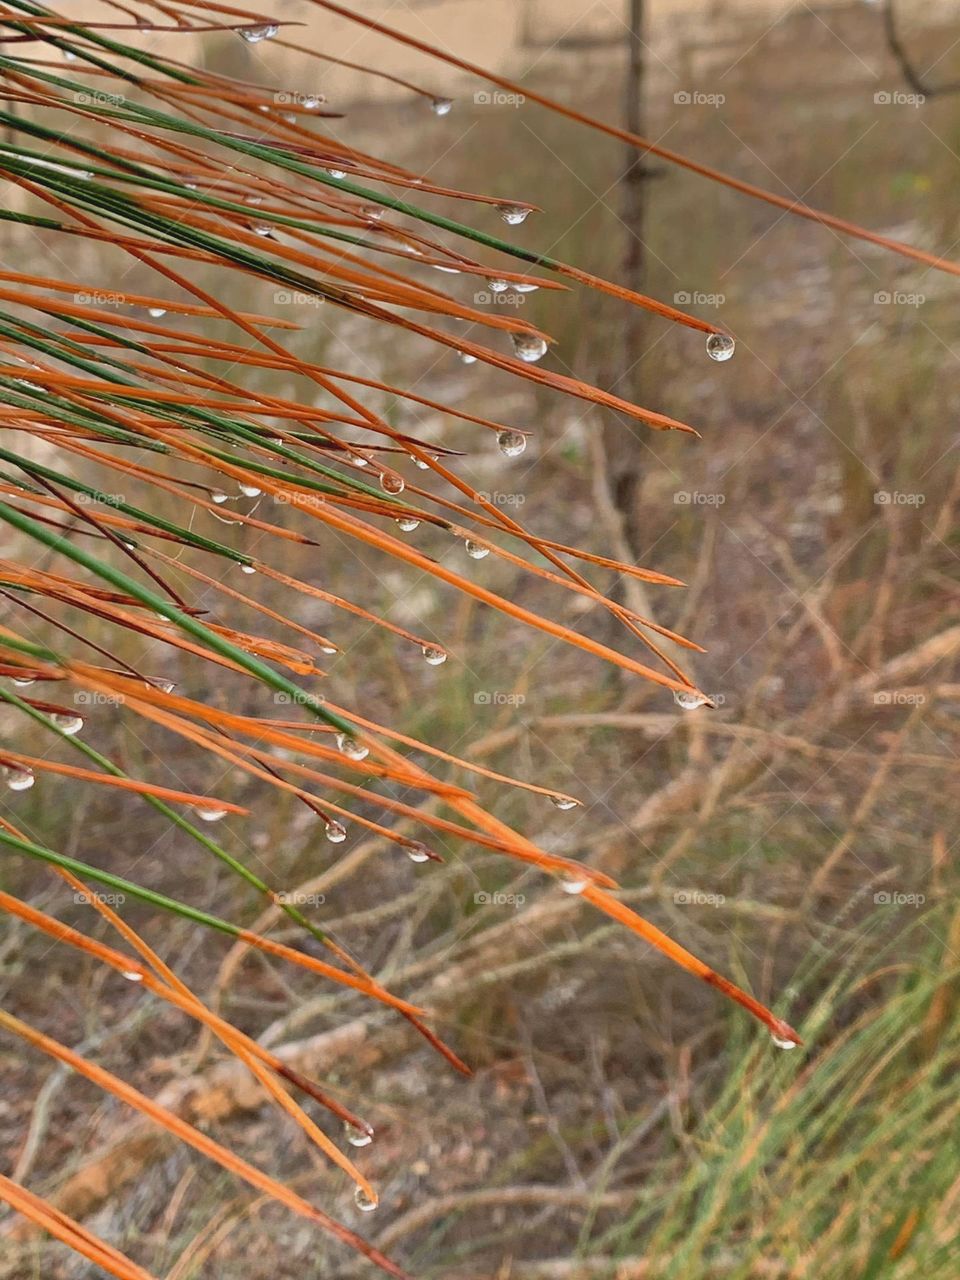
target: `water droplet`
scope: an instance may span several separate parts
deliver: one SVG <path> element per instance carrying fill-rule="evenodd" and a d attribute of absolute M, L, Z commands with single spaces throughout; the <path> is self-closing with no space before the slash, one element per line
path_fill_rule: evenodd
<path fill-rule="evenodd" d="M 439 666 L 446 662 L 448 656 L 445 650 L 439 647 L 427 645 L 422 647 L 422 653 L 424 658 L 428 665 L 435 666 Z"/>
<path fill-rule="evenodd" d="M 404 532 L 411 532 L 417 529 L 420 525 L 420 521 L 412 517 L 401 517 L 395 521 L 400 530 Z"/>
<path fill-rule="evenodd" d="M 402 477 L 396 473 L 388 472 L 383 472 L 380 476 L 380 486 L 385 493 L 393 495 L 397 495 L 404 491 L 405 487 L 405 482 Z"/>
<path fill-rule="evenodd" d="M 778 1037 L 775 1033 L 771 1033 L 771 1038 L 775 1046 L 784 1050 L 791 1050 L 797 1047 L 797 1043 L 792 1039 Z"/>
<path fill-rule="evenodd" d="M 415 863 L 422 863 L 430 860 L 430 855 L 425 845 L 418 842 L 413 842 L 404 846 L 405 851 L 409 859 Z"/>
<path fill-rule="evenodd" d="M 325 830 L 326 838 L 332 843 L 338 844 L 344 842 L 347 837 L 347 829 L 343 824 L 336 820 L 331 820 L 326 823 Z"/>
<path fill-rule="evenodd" d="M 462 363 L 469 365 L 477 362 L 477 356 L 471 353 L 464 351 L 458 353 Z"/>
<path fill-rule="evenodd" d="M 230 495 L 229 495 L 221 490 L 212 490 L 210 494 L 211 499 L 215 504 L 222 505 L 230 500 Z"/>
<path fill-rule="evenodd" d="M 211 823 L 219 821 L 226 816 L 227 810 L 222 808 L 194 806 L 194 813 L 203 821 Z"/>
<path fill-rule="evenodd" d="M 77 57 L 75 53 L 68 49 L 62 49 L 62 56 L 65 61 L 75 61 Z"/>
<path fill-rule="evenodd" d="M 490 551 L 488 547 L 476 543 L 469 539 L 465 539 L 464 546 L 467 553 L 471 558 L 478 560 L 482 559 L 489 555 Z"/>
<path fill-rule="evenodd" d="M 515 457 L 521 455 L 527 447 L 527 439 L 525 435 L 517 431 L 505 430 L 498 433 L 497 438 L 497 444 L 501 453 L 508 457 Z"/>
<path fill-rule="evenodd" d="M 346 172 L 342 170 L 333 168 L 328 168 L 326 171 L 329 176 L 337 180 L 341 180 L 347 177 Z"/>
<path fill-rule="evenodd" d="M 414 457 L 413 460 L 414 464 L 418 469 L 425 470 L 429 470 L 430 468 L 428 462 L 422 459 Z"/>
<path fill-rule="evenodd" d="M 709 700 L 706 695 L 695 691 L 675 690 L 673 695 L 675 703 L 681 708 L 685 710 L 694 710 L 706 704 Z"/>
<path fill-rule="evenodd" d="M 582 802 L 574 798 L 560 795 L 551 795 L 549 798 L 552 805 L 559 810 L 566 811 L 582 806 Z"/>
<path fill-rule="evenodd" d="M 513 287 L 517 292 L 526 294 L 537 291 L 540 287 L 539 285 L 531 282 L 515 282 Z"/>
<path fill-rule="evenodd" d="M 323 100 L 322 96 L 308 95 L 302 99 L 302 106 L 307 110 L 316 110 L 320 105 Z"/>
<path fill-rule="evenodd" d="M 453 105 L 453 100 L 445 97 L 438 97 L 432 99 L 430 104 L 432 112 L 438 116 L 444 116 L 450 113 Z"/>
<path fill-rule="evenodd" d="M 338 733 L 336 737 L 338 749 L 350 759 L 358 761 L 365 759 L 369 753 L 369 748 L 348 734 Z"/>
<path fill-rule="evenodd" d="M 122 976 L 127 980 L 135 983 L 142 982 L 144 975 L 139 972 L 131 970 L 122 971 Z"/>
<path fill-rule="evenodd" d="M 431 264 L 435 270 L 445 273 L 452 274 L 462 274 L 460 269 L 448 265 L 436 264 Z"/>
<path fill-rule="evenodd" d="M 589 880 L 585 878 L 578 878 L 571 875 L 563 875 L 560 880 L 560 888 L 566 893 L 573 895 L 580 895 L 588 885 Z"/>
<path fill-rule="evenodd" d="M 36 683 L 36 681 L 33 677 L 25 678 L 15 677 L 12 682 L 16 687 L 20 687 L 24 688 L 29 687 Z"/>
<path fill-rule="evenodd" d="M 376 1209 L 378 1205 L 378 1200 L 369 1196 L 362 1187 L 357 1186 L 354 1195 L 354 1201 L 358 1209 L 362 1212 L 370 1212 Z"/>
<path fill-rule="evenodd" d="M 256 574 L 256 569 L 253 565 L 245 563 L 239 563 L 240 571 L 248 575 L 252 575 Z"/>
<path fill-rule="evenodd" d="M 51 717 L 52 722 L 66 735 L 72 736 L 79 732 L 83 727 L 84 722 L 81 716 L 70 714 L 54 713 Z"/>
<path fill-rule="evenodd" d="M 153 318 L 161 318 L 167 314 L 167 309 L 163 307 L 148 307 L 148 315 Z"/>
<path fill-rule="evenodd" d="M 510 287 L 509 281 L 503 279 L 489 279 L 487 283 L 489 288 L 492 293 L 497 294 L 506 292 Z"/>
<path fill-rule="evenodd" d="M 735 350 L 735 341 L 730 335 L 721 333 L 710 333 L 706 340 L 706 351 L 711 360 L 718 362 L 725 362 L 733 357 Z"/>
<path fill-rule="evenodd" d="M 2 770 L 8 789 L 15 791 L 24 791 L 29 789 L 34 785 L 35 777 L 32 771 L 18 766 L 3 766 Z"/>
<path fill-rule="evenodd" d="M 509 203 L 505 203 L 497 205 L 497 209 L 503 221 L 509 225 L 521 225 L 527 218 L 531 210 L 523 206 Z"/>
<path fill-rule="evenodd" d="M 365 205 L 360 208 L 360 214 L 369 219 L 380 221 L 384 215 L 384 209 L 378 206 Z"/>
<path fill-rule="evenodd" d="M 515 354 L 522 362 L 533 363 L 539 361 L 548 350 L 548 344 L 544 339 L 535 334 L 525 333 L 515 333 L 510 335 Z"/>
<path fill-rule="evenodd" d="M 270 23 L 257 26 L 253 26 L 241 28 L 239 32 L 240 36 L 248 43 L 253 44 L 266 40 L 274 38 L 278 33 L 279 28 L 277 24 Z"/>
<path fill-rule="evenodd" d="M 253 498 L 260 496 L 262 492 L 261 488 L 248 484 L 240 484 L 239 487 L 240 494 L 246 497 Z"/>
<path fill-rule="evenodd" d="M 373 1142 L 373 1133 L 359 1128 L 348 1122 L 344 1124 L 344 1131 L 347 1142 L 354 1147 L 361 1148 L 368 1146 Z"/>
<path fill-rule="evenodd" d="M 328 645 L 321 645 L 320 648 L 321 652 L 328 655 L 334 655 L 340 651 L 334 646 Z"/>
<path fill-rule="evenodd" d="M 369 460 L 359 455 L 353 455 L 350 459 L 353 465 L 359 468 L 366 468 L 369 464 Z"/>
<path fill-rule="evenodd" d="M 256 226 L 254 229 L 256 235 L 265 238 L 274 238 L 272 229 L 267 226 Z"/>
<path fill-rule="evenodd" d="M 175 682 L 160 678 L 156 678 L 147 682 L 148 686 L 152 685 L 159 690 L 166 693 L 172 693 L 176 686 Z"/>

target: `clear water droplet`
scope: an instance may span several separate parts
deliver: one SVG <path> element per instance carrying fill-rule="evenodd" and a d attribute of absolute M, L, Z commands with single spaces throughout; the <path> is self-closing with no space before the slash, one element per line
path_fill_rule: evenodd
<path fill-rule="evenodd" d="M 430 856 L 426 846 L 418 842 L 414 842 L 404 846 L 405 851 L 409 859 L 415 863 L 422 863 L 430 860 Z"/>
<path fill-rule="evenodd" d="M 36 681 L 33 677 L 28 678 L 14 677 L 13 682 L 14 686 L 24 688 L 30 687 L 36 683 Z"/>
<path fill-rule="evenodd" d="M 313 95 L 306 95 L 302 101 L 302 106 L 307 110 L 316 110 L 321 104 L 323 100 L 322 97 Z"/>
<path fill-rule="evenodd" d="M 256 574 L 256 569 L 253 565 L 245 563 L 240 563 L 239 565 L 240 571 L 248 575 L 252 575 Z"/>
<path fill-rule="evenodd" d="M 540 287 L 539 285 L 531 282 L 515 282 L 513 287 L 517 292 L 525 294 L 538 291 Z"/>
<path fill-rule="evenodd" d="M 229 495 L 221 490 L 214 490 L 210 492 L 211 501 L 218 505 L 222 505 L 230 500 L 230 495 Z"/>
<path fill-rule="evenodd" d="M 535 334 L 525 333 L 515 333 L 510 335 L 515 355 L 522 361 L 528 363 L 536 363 L 547 353 L 548 345 L 544 339 Z"/>
<path fill-rule="evenodd" d="M 325 654 L 330 655 L 338 654 L 339 650 L 335 646 L 327 645 L 320 645 L 320 651 Z"/>
<path fill-rule="evenodd" d="M 347 177 L 346 171 L 334 168 L 328 168 L 326 171 L 329 176 L 337 180 L 341 180 Z"/>
<path fill-rule="evenodd" d="M 673 695 L 675 703 L 682 709 L 687 710 L 694 710 L 708 703 L 709 700 L 706 695 L 695 691 L 675 690 Z"/>
<path fill-rule="evenodd" d="M 469 539 L 465 539 L 464 546 L 467 553 L 471 558 L 478 560 L 482 559 L 490 554 L 490 548 L 476 543 Z"/>
<path fill-rule="evenodd" d="M 344 842 L 347 837 L 347 829 L 342 823 L 336 820 L 331 820 L 326 823 L 325 830 L 326 838 L 332 843 L 336 844 Z"/>
<path fill-rule="evenodd" d="M 560 795 L 552 795 L 549 798 L 552 805 L 559 810 L 564 811 L 568 811 L 582 806 L 582 802 L 574 798 Z"/>
<path fill-rule="evenodd" d="M 148 307 L 148 315 L 153 318 L 161 318 L 167 314 L 167 309 L 163 307 Z"/>
<path fill-rule="evenodd" d="M 498 433 L 497 438 L 497 444 L 501 453 L 508 457 L 515 457 L 521 455 L 527 447 L 527 439 L 525 435 L 517 431 L 505 430 Z"/>
<path fill-rule="evenodd" d="M 432 646 L 428 645 L 422 647 L 422 653 L 424 658 L 428 665 L 435 666 L 439 666 L 446 662 L 448 656 L 445 650 L 437 646 Z"/>
<path fill-rule="evenodd" d="M 471 365 L 477 362 L 477 356 L 471 353 L 464 351 L 459 352 L 459 358 L 463 364 Z"/>
<path fill-rule="evenodd" d="M 341 753 L 353 760 L 359 761 L 365 759 L 369 753 L 369 747 L 359 742 L 350 735 L 343 733 L 338 733 L 336 737 L 337 746 Z"/>
<path fill-rule="evenodd" d="M 435 270 L 449 274 L 462 274 L 462 270 L 448 265 L 438 264 L 431 264 Z"/>
<path fill-rule="evenodd" d="M 344 1125 L 344 1131 L 347 1142 L 351 1145 L 357 1148 L 362 1148 L 370 1145 L 373 1140 L 373 1133 L 359 1128 L 347 1121 Z"/>
<path fill-rule="evenodd" d="M 709 357 L 716 362 L 725 362 L 733 357 L 735 350 L 735 341 L 730 335 L 721 333 L 710 333 L 706 340 L 706 350 Z"/>
<path fill-rule="evenodd" d="M 167 693 L 171 693 L 176 687 L 175 682 L 166 679 L 156 678 L 148 682 L 148 688 L 151 684 L 160 691 Z"/>
<path fill-rule="evenodd" d="M 122 971 L 122 976 L 128 981 L 136 983 L 142 982 L 144 975 L 139 972 L 131 970 Z"/>
<path fill-rule="evenodd" d="M 260 487 L 248 484 L 239 484 L 239 490 L 240 494 L 249 498 L 254 498 L 259 496 L 263 493 Z"/>
<path fill-rule="evenodd" d="M 519 225 L 525 222 L 531 211 L 530 209 L 520 205 L 510 203 L 498 204 L 497 208 L 503 221 L 509 225 Z"/>
<path fill-rule="evenodd" d="M 795 1041 L 791 1039 L 778 1037 L 776 1034 L 771 1033 L 771 1038 L 775 1046 L 783 1050 L 790 1050 L 794 1049 L 798 1046 Z"/>
<path fill-rule="evenodd" d="M 397 495 L 403 492 L 405 488 L 405 482 L 402 477 L 395 473 L 389 472 L 383 472 L 380 476 L 380 486 L 385 493 L 392 495 Z"/>
<path fill-rule="evenodd" d="M 252 26 L 241 28 L 239 34 L 247 43 L 254 44 L 273 38 L 278 34 L 279 28 L 277 24 L 270 23 L 257 26 Z"/>
<path fill-rule="evenodd" d="M 2 770 L 7 787 L 13 791 L 24 791 L 29 789 L 35 784 L 35 777 L 32 771 L 18 766 L 3 766 Z"/>
<path fill-rule="evenodd" d="M 55 713 L 50 717 L 52 721 L 66 736 L 73 736 L 83 728 L 84 722 L 81 716 L 71 714 Z"/>
<path fill-rule="evenodd" d="M 226 816 L 227 810 L 222 808 L 198 806 L 194 806 L 194 812 L 201 820 L 210 823 L 217 822 Z"/>
<path fill-rule="evenodd" d="M 563 892 L 572 895 L 580 895 L 588 885 L 589 881 L 587 878 L 582 878 L 571 875 L 563 875 L 560 880 L 560 887 Z"/>
<path fill-rule="evenodd" d="M 261 204 L 263 199 L 262 195 L 254 193 L 255 194 L 250 194 L 245 197 L 245 203 L 252 206 L 257 206 Z"/>
<path fill-rule="evenodd" d="M 272 228 L 265 226 L 258 226 L 254 228 L 255 234 L 263 238 L 274 238 Z"/>
<path fill-rule="evenodd" d="M 358 1209 L 362 1212 L 370 1212 L 376 1209 L 378 1205 L 378 1200 L 369 1196 L 362 1187 L 357 1186 L 354 1195 L 354 1201 Z"/>
<path fill-rule="evenodd" d="M 377 221 L 382 220 L 385 210 L 378 206 L 365 205 L 361 207 L 360 212 L 363 217 Z"/>
<path fill-rule="evenodd" d="M 415 457 L 413 460 L 414 465 L 421 470 L 429 470 L 430 468 L 428 462 L 420 458 Z"/>
<path fill-rule="evenodd" d="M 437 97 L 432 99 L 430 104 L 432 112 L 438 116 L 444 116 L 450 113 L 453 106 L 453 100 L 445 97 Z"/>
<path fill-rule="evenodd" d="M 497 294 L 506 292 L 510 287 L 509 281 L 503 279 L 497 278 L 487 280 L 488 287 L 492 293 Z"/>
<path fill-rule="evenodd" d="M 412 517 L 401 517 L 395 521 L 400 530 L 404 532 L 411 532 L 417 529 L 420 525 L 420 521 Z"/>
<path fill-rule="evenodd" d="M 353 465 L 359 468 L 366 468 L 369 464 L 369 460 L 359 455 L 353 455 L 350 459 Z"/>

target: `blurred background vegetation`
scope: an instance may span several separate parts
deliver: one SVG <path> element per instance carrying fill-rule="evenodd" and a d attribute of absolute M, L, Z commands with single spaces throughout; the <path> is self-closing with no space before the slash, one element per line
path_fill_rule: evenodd
<path fill-rule="evenodd" d="M 580 797 L 584 807 L 560 813 L 542 799 L 480 782 L 482 802 L 546 847 L 616 875 L 632 905 L 793 1021 L 807 1045 L 784 1055 L 745 1016 L 535 873 L 441 840 L 445 864 L 415 866 L 374 838 L 329 846 L 311 814 L 246 778 L 226 776 L 129 721 L 105 724 L 101 745 L 133 772 L 251 804 L 256 819 L 221 823 L 224 838 L 313 903 L 316 917 L 391 988 L 438 1011 L 437 1026 L 478 1071 L 465 1084 L 395 1022 L 260 955 L 227 955 L 222 942 L 130 906 L 130 920 L 238 1024 L 330 1082 L 375 1125 L 378 1141 L 355 1156 L 382 1190 L 381 1210 L 359 1222 L 349 1191 L 182 1016 L 88 966 L 10 922 L 0 937 L 0 985 L 24 1014 L 176 1106 L 386 1247 L 417 1275 L 488 1280 L 949 1277 L 959 1274 L 957 790 L 960 324 L 955 281 L 651 161 L 642 180 L 644 290 L 725 325 L 739 338 L 735 360 L 712 365 L 699 335 L 650 318 L 627 331 L 623 305 L 601 296 L 541 291 L 512 302 L 558 340 L 546 362 L 695 425 L 703 439 L 663 438 L 408 338 L 383 349 L 372 325 L 299 308 L 296 353 L 512 422 L 534 434 L 522 458 L 505 458 L 475 430 L 413 406 L 371 402 L 396 424 L 463 453 L 457 471 L 540 533 L 678 575 L 685 591 L 613 583 L 615 593 L 707 647 L 691 666 L 718 709 L 685 714 L 665 695 L 353 546 L 291 547 L 282 568 L 333 592 L 361 589 L 366 606 L 443 643 L 451 659 L 435 670 L 384 632 L 304 597 L 295 616 L 342 646 L 328 671 L 336 700 L 450 751 Z M 786 6 L 777 13 L 715 9 L 673 29 L 667 0 L 651 0 L 643 109 L 647 134 L 722 169 L 946 256 L 958 256 L 960 96 L 940 94 L 919 105 L 876 97 L 909 93 L 874 5 Z M 90 1085 L 2 1045 L 2 1162 L 170 1280 L 352 1276 L 363 1268 L 315 1232 L 137 1124 Z M 629 258 L 623 147 L 532 106 L 473 100 L 480 85 L 458 81 L 455 110 L 440 120 L 403 96 L 353 97 L 337 132 L 452 186 L 530 199 L 544 211 L 511 233 L 520 241 L 617 280 Z M 42 787 L 0 798 L 4 811 L 63 852 L 94 851 L 104 865 L 226 916 L 288 936 L 259 902 L 137 801 L 63 781 L 53 808 Z M 541 47 L 529 29 L 504 61 L 535 86 L 606 120 L 623 118 L 625 45 L 585 0 L 566 33 Z M 904 9 L 912 59 L 940 84 L 960 75 L 960 8 Z M 445 534 L 421 526 L 415 544 L 528 607 L 556 613 L 556 596 L 497 557 L 470 563 Z M 2 1280 L 92 1278 L 93 1268 L 6 1224 L 0 1254 Z M 84 915 L 54 882 L 5 857 L 2 884 L 68 920 Z M 249 79 L 281 52 L 214 38 L 204 56 Z M 562 620 L 615 644 L 614 620 L 571 597 Z M 4 258 L 44 269 L 36 239 L 6 230 Z M 239 284 L 229 303 L 269 312 L 272 288 Z M 325 91 L 324 67 L 288 59 L 284 73 Z M 196 695 L 207 675 L 187 663 L 160 673 Z M 247 685 L 228 676 L 211 697 L 243 712 Z M 242 587 L 276 607 L 276 585 L 256 578 Z M 150 649 L 131 636 L 126 656 L 150 669 Z M 477 23 L 483 0 L 451 5 Z M 265 391 L 291 392 L 258 370 Z"/>

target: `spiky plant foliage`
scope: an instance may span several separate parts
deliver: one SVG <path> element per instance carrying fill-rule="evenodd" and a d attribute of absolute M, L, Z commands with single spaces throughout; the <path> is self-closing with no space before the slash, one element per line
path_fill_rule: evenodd
<path fill-rule="evenodd" d="M 55 809 L 57 776 L 135 793 L 195 844 L 199 857 L 217 859 L 328 954 L 276 941 L 109 871 L 96 847 L 64 854 L 0 818 L 0 842 L 7 858 L 32 859 L 73 887 L 120 936 L 113 948 L 4 892 L 2 911 L 142 986 L 206 1028 L 249 1068 L 269 1096 L 355 1184 L 361 1208 L 376 1205 L 376 1189 L 295 1101 L 300 1092 L 364 1134 L 366 1122 L 207 1007 L 92 885 L 188 920 L 361 993 L 406 1019 L 459 1071 L 469 1070 L 429 1027 L 425 1010 L 386 989 L 296 904 L 211 833 L 207 821 L 248 810 L 224 798 L 161 786 L 130 773 L 86 740 L 84 719 L 151 722 L 175 750 L 208 756 L 302 802 L 336 843 L 350 821 L 429 861 L 436 833 L 532 865 L 749 1010 L 788 1048 L 798 1038 L 786 1023 L 619 901 L 609 876 L 551 853 L 483 809 L 468 789 L 444 779 L 449 765 L 571 805 L 576 797 L 493 773 L 342 706 L 323 662 L 338 646 L 298 620 L 298 601 L 311 596 L 363 618 L 439 666 L 443 645 L 284 571 L 284 551 L 306 546 L 328 556 L 352 541 L 664 690 L 689 706 L 708 701 L 661 645 L 700 648 L 614 600 L 594 581 L 614 571 L 665 588 L 677 580 L 540 537 L 461 479 L 449 449 L 396 427 L 383 405 L 420 405 L 472 424 L 479 447 L 496 438 L 507 456 L 522 451 L 528 428 L 479 416 L 398 385 L 311 362 L 291 345 L 292 320 L 245 310 L 230 302 L 256 281 L 325 308 L 331 326 L 350 318 L 396 330 L 533 383 L 631 417 L 657 431 L 692 432 L 692 427 L 569 376 L 535 367 L 551 340 L 529 322 L 467 306 L 439 288 L 431 269 L 526 289 L 591 288 L 703 332 L 714 352 L 727 356 L 733 341 L 706 322 L 510 241 L 507 229 L 533 210 L 518 197 L 452 190 L 343 143 L 324 129 L 330 110 L 321 102 L 179 61 L 173 35 L 226 29 L 319 56 L 269 17 L 219 3 L 111 3 L 116 21 L 84 24 L 28 0 L 9 0 L 2 47 L 4 222 L 41 238 L 49 268 L 42 274 L 0 270 L 0 518 L 9 534 L 0 573 L 0 696 L 10 734 L 0 744 L 0 767 L 14 792 L 37 783 Z M 65 1045 L 5 1011 L 1 1028 L 69 1067 L 397 1277 L 402 1269 L 320 1209 Z M 430 524 L 478 558 L 491 554 L 608 612 L 623 627 L 623 647 L 613 649 L 533 611 L 421 552 L 402 532 Z M 956 266 L 750 186 L 523 89 L 535 101 L 749 195 L 956 274 Z M 80 1225 L 4 1176 L 0 1197 L 111 1275 L 133 1278 L 147 1273 Z M 187 697 L 162 676 L 165 652 L 203 675 L 208 696 Z M 479 70 L 330 3 L 316 4 L 480 75 Z M 248 620 L 240 631 L 190 602 L 200 588 Z M 250 682 L 249 710 L 228 710 L 216 692 L 224 679 Z M 150 640 L 157 656 L 147 672 L 129 660 L 129 635 Z M 283 612 L 258 601 L 257 584 L 269 579 L 284 591 Z M 415 839 L 366 816 L 379 809 L 420 828 Z M 245 511 L 230 505 L 237 492 L 273 501 Z M 133 266 L 150 290 L 126 292 L 122 275 Z M 262 618 L 287 631 L 287 643 L 257 633 Z M 509 272 L 483 263 L 489 249 L 514 261 Z"/>

